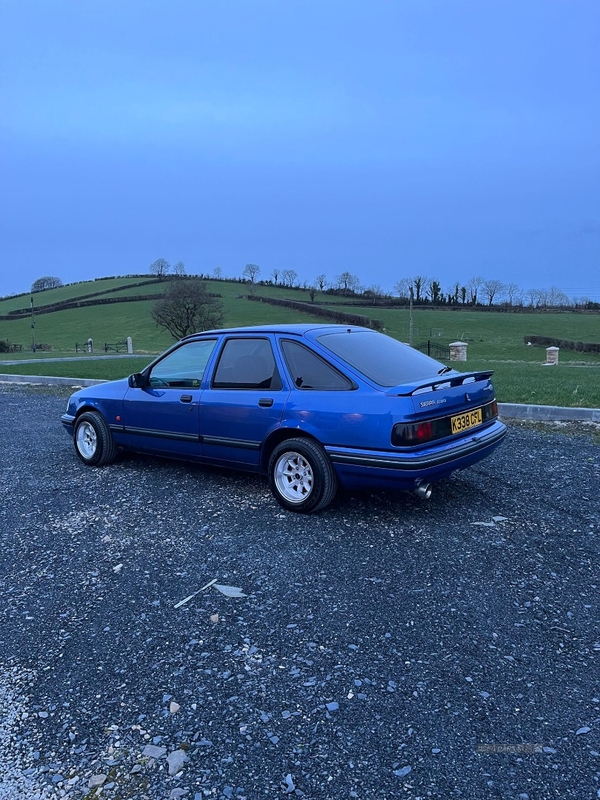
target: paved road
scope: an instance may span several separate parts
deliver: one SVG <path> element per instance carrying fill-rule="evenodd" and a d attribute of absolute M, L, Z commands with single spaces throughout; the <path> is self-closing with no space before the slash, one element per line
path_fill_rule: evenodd
<path fill-rule="evenodd" d="M 351 798 L 494 798 L 528 800 L 597 798 L 600 787 L 600 633 L 598 629 L 598 558 L 600 451 L 597 433 L 513 426 L 505 444 L 490 459 L 436 488 L 428 504 L 406 494 L 350 495 L 317 517 L 302 517 L 282 512 L 273 502 L 263 479 L 133 456 L 105 469 L 89 469 L 79 463 L 57 419 L 67 403 L 64 389 L 0 387 L 1 535 L 0 590 L 3 614 L 0 630 L 0 773 L 6 798 L 84 797 L 90 780 L 104 781 L 104 798 Z M 244 597 L 229 597 L 211 586 L 177 609 L 174 605 L 213 580 L 242 590 Z"/>

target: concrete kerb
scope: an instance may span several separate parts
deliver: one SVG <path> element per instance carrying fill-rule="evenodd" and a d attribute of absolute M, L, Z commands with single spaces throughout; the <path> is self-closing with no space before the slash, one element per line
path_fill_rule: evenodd
<path fill-rule="evenodd" d="M 600 409 L 584 408 L 569 408 L 552 406 L 505 403 L 498 403 L 501 418 L 509 420 L 536 421 L 547 421 L 588 422 L 600 424 Z M 102 380 L 60 377 L 0 374 L 0 383 L 13 383 L 27 385 L 38 385 L 84 387 L 92 386 L 107 382 Z"/>
<path fill-rule="evenodd" d="M 88 379 L 65 377 L 34 376 L 28 375 L 18 375 L 0 374 L 0 384 L 7 383 L 11 384 L 36 385 L 60 386 L 83 387 L 92 386 L 107 382 L 106 380 Z"/>
<path fill-rule="evenodd" d="M 547 421 L 556 422 L 560 421 L 573 422 L 585 422 L 600 423 L 600 409 L 584 408 L 571 408 L 552 406 L 520 404 L 498 403 L 500 416 L 505 419 L 528 421 Z"/>

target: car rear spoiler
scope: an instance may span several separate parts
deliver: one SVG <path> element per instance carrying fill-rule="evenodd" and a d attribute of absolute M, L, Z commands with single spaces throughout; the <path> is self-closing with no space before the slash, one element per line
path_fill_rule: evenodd
<path fill-rule="evenodd" d="M 386 396 L 411 396 L 419 392 L 427 390 L 436 391 L 442 388 L 454 387 L 462 385 L 467 381 L 470 383 L 489 379 L 493 374 L 493 370 L 488 371 L 483 371 L 463 373 L 452 372 L 429 381 L 404 384 L 399 385 L 388 390 Z"/>

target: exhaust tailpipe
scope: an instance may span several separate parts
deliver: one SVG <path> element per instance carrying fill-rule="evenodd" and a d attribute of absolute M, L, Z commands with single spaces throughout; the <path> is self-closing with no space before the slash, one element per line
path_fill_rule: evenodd
<path fill-rule="evenodd" d="M 413 492 L 421 499 L 427 500 L 430 499 L 432 491 L 432 485 L 424 481 L 419 482 Z"/>

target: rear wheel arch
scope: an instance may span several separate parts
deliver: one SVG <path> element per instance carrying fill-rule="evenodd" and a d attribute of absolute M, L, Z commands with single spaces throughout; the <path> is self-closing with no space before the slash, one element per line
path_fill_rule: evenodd
<path fill-rule="evenodd" d="M 267 438 L 263 444 L 261 452 L 260 462 L 261 468 L 265 473 L 268 471 L 268 466 L 273 452 L 276 447 L 283 442 L 289 439 L 307 439 L 321 446 L 320 442 L 313 436 L 301 430 L 288 428 L 279 428 L 272 432 Z"/>

